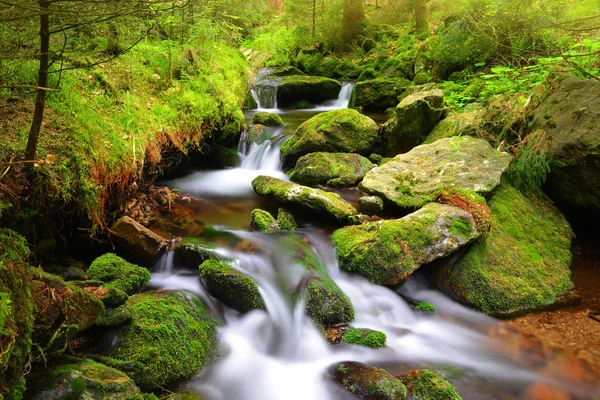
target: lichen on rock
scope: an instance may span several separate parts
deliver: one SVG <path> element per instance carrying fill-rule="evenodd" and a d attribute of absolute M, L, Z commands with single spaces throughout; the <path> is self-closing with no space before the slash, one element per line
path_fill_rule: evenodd
<path fill-rule="evenodd" d="M 355 185 L 363 179 L 365 175 L 374 165 L 366 158 L 358 154 L 317 152 L 305 155 L 299 158 L 294 169 L 289 176 L 291 180 L 300 184 L 311 186 L 322 185 L 339 186 L 339 184 L 348 185 Z"/>

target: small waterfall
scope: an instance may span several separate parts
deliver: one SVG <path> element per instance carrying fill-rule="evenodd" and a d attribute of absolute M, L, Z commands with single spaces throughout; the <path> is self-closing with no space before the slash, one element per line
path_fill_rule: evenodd
<path fill-rule="evenodd" d="M 277 89 L 281 81 L 279 77 L 275 77 L 268 75 L 274 70 L 271 68 L 263 68 L 257 73 L 255 80 L 255 88 L 251 90 L 252 96 L 258 105 L 258 109 L 277 109 L 278 106 L 277 101 Z"/>
<path fill-rule="evenodd" d="M 260 143 L 252 143 L 248 146 L 247 135 L 242 134 L 238 148 L 238 152 L 240 155 L 241 163 L 240 168 L 247 170 L 281 171 L 280 148 L 284 138 L 281 134 L 284 128 L 278 127 L 267 127 L 266 130 L 270 137 Z"/>
<path fill-rule="evenodd" d="M 327 101 L 320 106 L 319 106 L 314 110 L 318 111 L 323 111 L 339 109 L 348 108 L 349 103 L 351 96 L 355 83 L 353 82 L 343 82 L 342 87 L 339 94 L 337 99 Z"/>

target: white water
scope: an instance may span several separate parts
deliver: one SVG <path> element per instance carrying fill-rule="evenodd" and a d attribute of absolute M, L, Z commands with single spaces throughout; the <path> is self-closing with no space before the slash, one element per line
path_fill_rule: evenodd
<path fill-rule="evenodd" d="M 353 89 L 355 84 L 352 82 L 343 82 L 341 90 L 337 99 L 333 100 L 329 100 L 313 109 L 310 111 L 327 111 L 344 108 L 348 108 L 349 103 Z"/>
<path fill-rule="evenodd" d="M 263 68 L 257 73 L 254 84 L 255 88 L 251 89 L 251 93 L 258 106 L 258 111 L 272 111 L 277 110 L 278 106 L 277 99 L 277 89 L 281 81 L 281 78 L 269 76 L 273 69 L 271 68 Z"/>

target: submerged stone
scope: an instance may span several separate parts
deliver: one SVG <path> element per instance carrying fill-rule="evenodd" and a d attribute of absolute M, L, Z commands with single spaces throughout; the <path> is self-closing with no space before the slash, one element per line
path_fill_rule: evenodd
<path fill-rule="evenodd" d="M 345 343 L 363 346 L 372 348 L 376 349 L 385 347 L 386 343 L 386 335 L 382 332 L 374 330 L 368 329 L 364 329 L 350 328 L 344 332 L 342 336 L 342 341 Z"/>
<path fill-rule="evenodd" d="M 410 81 L 403 79 L 395 79 L 377 78 L 379 79 L 361 80 L 354 86 L 348 107 L 350 108 L 361 107 L 364 111 L 377 112 L 383 112 L 392 107 L 396 107 L 400 102 L 398 98 L 405 91 L 406 87 L 410 85 Z"/>
<path fill-rule="evenodd" d="M 511 163 L 511 155 L 494 150 L 486 140 L 469 137 L 455 137 L 439 140 L 434 143 L 416 147 L 409 152 L 397 156 L 392 160 L 370 171 L 359 185 L 360 189 L 368 194 L 380 196 L 389 203 L 401 208 L 417 208 L 435 200 L 441 190 L 448 188 L 470 190 L 480 194 L 489 194 L 500 182 L 501 176 Z"/>
<path fill-rule="evenodd" d="M 293 208 L 298 209 L 337 221 L 341 223 L 347 223 L 354 216 L 358 214 L 357 210 L 335 193 L 326 192 L 322 190 L 311 188 L 288 182 L 276 178 L 265 176 L 259 176 L 252 181 L 252 185 L 256 193 L 268 200 L 289 208 Z"/>
<path fill-rule="evenodd" d="M 258 287 L 252 279 L 230 266 L 215 260 L 208 260 L 200 265 L 200 276 L 203 280 L 206 288 L 209 293 L 229 307 L 241 313 L 259 309 L 264 310 L 266 308 Z"/>
<path fill-rule="evenodd" d="M 480 236 L 474 218 L 466 211 L 457 207 L 436 203 L 429 203 L 421 209 L 400 219 L 394 220 L 385 220 L 342 228 L 334 232 L 332 239 L 337 251 L 340 266 L 346 270 L 363 276 L 376 284 L 394 285 L 404 281 L 421 265 L 446 256 Z"/>
<path fill-rule="evenodd" d="M 397 400 L 405 400 L 407 392 L 406 388 L 402 382 L 388 373 L 383 369 L 356 362 L 343 362 L 331 366 L 328 370 L 328 374 L 331 380 L 350 394 L 360 399 Z"/>
<path fill-rule="evenodd" d="M 281 148 L 281 158 L 285 165 L 294 166 L 299 158 L 307 154 L 317 152 L 348 153 L 357 153 L 363 155 L 368 155 L 372 153 L 378 141 L 377 124 L 370 118 L 350 109 L 340 109 L 319 114 L 302 123 L 292 137 L 286 140 Z"/>
<path fill-rule="evenodd" d="M 321 103 L 325 101 L 337 98 L 342 86 L 340 82 L 336 80 L 324 77 L 300 75 L 289 75 L 284 77 L 277 89 L 277 102 L 280 107 L 288 107 L 303 100 L 311 102 L 315 104 Z"/>
<path fill-rule="evenodd" d="M 317 152 L 308 154 L 300 157 L 297 162 L 295 168 L 290 175 L 290 179 L 295 182 L 305 185 L 312 186 L 326 184 L 331 186 L 350 185 L 354 185 L 361 181 L 366 173 L 373 167 L 373 164 L 366 158 L 358 154 Z"/>
<path fill-rule="evenodd" d="M 562 214 L 542 195 L 534 195 L 526 196 L 506 182 L 498 187 L 489 203 L 492 222 L 491 232 L 484 239 L 473 244 L 465 255 L 454 264 L 450 261 L 439 267 L 435 276 L 439 283 L 463 302 L 472 306 L 478 310 L 491 315 L 504 315 L 517 313 L 552 304 L 562 295 L 566 294 L 573 286 L 570 269 L 571 257 L 570 248 L 573 232 Z"/>
<path fill-rule="evenodd" d="M 128 262 L 122 258 L 112 253 L 108 253 L 99 257 L 93 261 L 88 270 L 88 274 L 91 280 L 104 282 L 115 288 L 123 291 L 128 294 L 134 294 L 146 285 L 150 281 L 151 277 L 149 271 L 145 268 Z"/>
<path fill-rule="evenodd" d="M 283 121 L 279 115 L 274 113 L 264 112 L 259 112 L 254 115 L 252 120 L 252 124 L 257 124 L 265 126 L 282 126 L 284 125 Z"/>
<path fill-rule="evenodd" d="M 405 384 L 413 400 L 460 400 L 462 399 L 452 384 L 439 375 L 427 369 L 413 371 L 398 378 Z"/>

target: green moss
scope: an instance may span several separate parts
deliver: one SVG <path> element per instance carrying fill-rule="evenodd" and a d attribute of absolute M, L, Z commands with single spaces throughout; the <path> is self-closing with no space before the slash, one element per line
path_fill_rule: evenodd
<path fill-rule="evenodd" d="M 258 124 L 266 126 L 282 126 L 284 125 L 283 121 L 279 115 L 274 113 L 264 112 L 259 112 L 254 115 L 252 120 L 252 124 Z"/>
<path fill-rule="evenodd" d="M 292 213 L 284 208 L 279 208 L 277 216 L 277 224 L 281 230 L 291 231 L 295 231 L 297 227 L 296 222 Z"/>
<path fill-rule="evenodd" d="M 380 348 L 385 347 L 386 343 L 386 335 L 382 332 L 377 331 L 368 329 L 360 329 L 350 328 L 342 335 L 342 341 L 346 343 L 358 345 L 372 348 L 376 349 Z"/>
<path fill-rule="evenodd" d="M 450 228 L 452 233 L 456 235 L 460 235 L 464 237 L 469 237 L 472 231 L 472 225 L 466 221 L 459 219 L 457 219 L 452 222 L 451 228 Z"/>
<path fill-rule="evenodd" d="M 107 352 L 108 359 L 115 360 L 114 365 L 122 368 L 126 366 L 128 375 L 143 389 L 150 390 L 162 387 L 177 379 L 190 377 L 198 373 L 203 366 L 212 359 L 216 351 L 216 323 L 204 306 L 196 299 L 182 293 L 170 292 L 147 292 L 143 294 L 132 296 L 127 303 L 133 313 L 133 318 L 131 323 L 121 328 L 119 341 Z"/>
<path fill-rule="evenodd" d="M 277 222 L 273 216 L 267 211 L 259 209 L 254 209 L 251 214 L 251 226 L 253 230 L 258 231 L 264 233 L 272 233 L 278 231 L 280 228 Z"/>
<path fill-rule="evenodd" d="M 211 165 L 216 168 L 232 168 L 238 165 L 239 161 L 239 155 L 236 149 L 234 149 L 218 145 L 214 145 L 212 150 L 211 157 Z"/>
<path fill-rule="evenodd" d="M 138 291 L 150 281 L 151 275 L 147 269 L 128 262 L 122 258 L 112 253 L 108 253 L 99 257 L 93 261 L 88 270 L 89 277 L 93 280 L 98 280 L 106 283 L 129 294 L 132 294 Z"/>
<path fill-rule="evenodd" d="M 203 278 L 208 292 L 226 305 L 242 313 L 258 309 L 264 310 L 266 307 L 261 295 L 258 287 L 253 280 L 230 266 L 221 263 L 215 260 L 208 260 L 200 265 L 200 277 Z"/>
<path fill-rule="evenodd" d="M 332 79 L 320 76 L 291 75 L 283 78 L 278 88 L 277 95 L 278 103 L 280 107 L 287 107 L 297 103 L 302 100 L 305 100 L 315 104 L 321 103 L 328 100 L 337 98 L 342 86 L 340 82 Z"/>
<path fill-rule="evenodd" d="M 328 369 L 329 376 L 339 385 L 360 398 L 370 399 L 393 400 L 402 400 L 406 399 L 406 388 L 400 380 L 395 378 L 389 374 L 383 369 L 355 362 L 345 362 L 341 364 L 334 365 Z"/>
<path fill-rule="evenodd" d="M 461 397 L 453 386 L 439 375 L 427 369 L 414 371 L 400 378 L 406 386 L 414 399 L 425 400 L 461 400 Z"/>
<path fill-rule="evenodd" d="M 325 184 L 336 186 L 336 183 L 340 184 L 351 185 L 357 184 L 374 165 L 366 158 L 357 154 L 337 153 L 328 153 L 318 152 L 308 154 L 299 158 L 294 169 L 290 175 L 291 180 L 298 183 L 310 186 Z"/>
<path fill-rule="evenodd" d="M 432 304 L 428 302 L 420 302 L 416 305 L 415 309 L 418 311 L 425 312 L 434 312 L 436 311 L 436 307 Z"/>
<path fill-rule="evenodd" d="M 364 110 L 372 112 L 383 112 L 391 107 L 395 107 L 400 103 L 398 99 L 410 84 L 409 80 L 401 79 L 392 79 L 380 78 L 362 81 L 360 77 L 353 90 L 349 104 L 349 108 L 360 107 Z"/>
<path fill-rule="evenodd" d="M 305 100 L 302 100 L 298 102 L 295 107 L 297 109 L 311 109 L 315 108 L 315 105 L 310 102 Z"/>
<path fill-rule="evenodd" d="M 475 243 L 464 257 L 453 267 L 443 267 L 437 275 L 441 282 L 466 302 L 483 312 L 494 315 L 512 313 L 554 303 L 559 295 L 564 294 L 573 287 L 569 268 L 571 260 L 570 244 L 573 234 L 569 225 L 560 212 L 553 207 L 543 195 L 534 195 L 526 196 L 507 183 L 501 183 L 489 203 L 492 226 L 486 240 Z"/>

